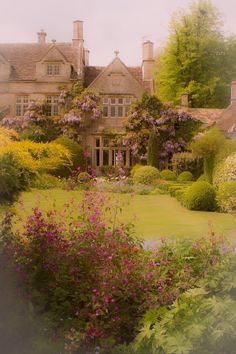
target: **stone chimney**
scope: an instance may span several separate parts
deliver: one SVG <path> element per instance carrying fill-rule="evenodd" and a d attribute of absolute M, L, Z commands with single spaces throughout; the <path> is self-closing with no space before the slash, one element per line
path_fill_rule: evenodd
<path fill-rule="evenodd" d="M 153 51 L 154 44 L 150 41 L 145 41 L 143 44 L 143 52 L 142 69 L 142 73 L 144 86 L 152 95 L 154 92 L 154 65 L 155 63 Z"/>
<path fill-rule="evenodd" d="M 182 93 L 181 98 L 181 106 L 184 107 L 188 107 L 189 102 L 188 101 L 188 94 L 186 93 Z"/>
<path fill-rule="evenodd" d="M 231 86 L 231 104 L 236 104 L 236 81 L 232 81 Z"/>
<path fill-rule="evenodd" d="M 88 49 L 84 49 L 84 64 L 85 66 L 89 66 L 89 55 L 90 51 Z"/>
<path fill-rule="evenodd" d="M 47 34 L 46 33 L 42 28 L 41 31 L 37 33 L 38 37 L 38 43 L 41 44 L 45 44 L 46 42 L 46 38 Z"/>
<path fill-rule="evenodd" d="M 77 20 L 73 22 L 73 37 L 72 41 L 74 45 L 77 45 L 82 47 L 84 41 L 83 38 L 83 21 Z"/>

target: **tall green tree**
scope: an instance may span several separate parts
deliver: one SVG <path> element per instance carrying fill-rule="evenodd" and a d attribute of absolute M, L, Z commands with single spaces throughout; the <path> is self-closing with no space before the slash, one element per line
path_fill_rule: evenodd
<path fill-rule="evenodd" d="M 222 30 L 223 24 L 221 20 L 221 14 L 209 1 L 203 0 L 197 2 L 193 2 L 188 10 L 181 12 L 172 19 L 171 26 L 171 32 L 166 46 L 160 55 L 157 61 L 157 65 L 156 82 L 158 95 L 163 102 L 171 101 L 177 104 L 179 104 L 182 93 L 189 93 L 189 106 L 196 107 L 223 107 L 229 105 L 230 87 L 230 81 L 235 79 L 236 69 L 235 55 L 236 51 L 236 37 L 224 38 Z"/>
<path fill-rule="evenodd" d="M 152 131 L 149 136 L 148 145 L 148 152 L 147 161 L 148 165 L 154 166 L 155 167 L 159 167 L 159 158 L 161 147 L 161 145 L 160 138 L 158 142 L 158 138 L 155 132 Z"/>

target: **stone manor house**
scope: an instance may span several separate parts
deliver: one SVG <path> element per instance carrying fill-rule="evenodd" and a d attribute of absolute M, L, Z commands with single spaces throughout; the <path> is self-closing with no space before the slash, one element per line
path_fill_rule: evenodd
<path fill-rule="evenodd" d="M 71 88 L 74 82 L 80 81 L 85 89 L 99 93 L 102 97 L 103 116 L 92 126 L 84 144 L 91 149 L 93 165 L 98 167 L 115 164 L 115 156 L 118 150 L 110 144 L 108 132 L 122 133 L 122 119 L 126 114 L 133 100 L 141 98 L 144 91 L 154 92 L 153 72 L 154 66 L 153 43 L 149 41 L 143 42 L 143 52 L 142 65 L 138 67 L 127 67 L 120 59 L 116 51 L 114 59 L 107 67 L 89 66 L 89 50 L 84 48 L 83 21 L 73 21 L 73 37 L 70 43 L 58 43 L 54 41 L 47 43 L 46 34 L 42 29 L 38 34 L 38 39 L 37 43 L 0 44 L 0 112 L 5 116 L 23 116 L 30 101 L 47 102 L 48 116 L 58 115 L 59 111 L 58 96 L 63 85 L 67 90 Z M 121 152 L 126 166 L 130 166 L 130 152 L 124 148 Z"/>
<path fill-rule="evenodd" d="M 155 63 L 153 49 L 153 44 L 150 40 L 143 43 L 143 51 L 141 67 L 127 67 L 120 59 L 117 51 L 112 62 L 106 67 L 89 66 L 89 50 L 84 48 L 83 21 L 73 21 L 73 37 L 70 43 L 58 43 L 53 40 L 51 44 L 46 41 L 46 34 L 42 29 L 38 34 L 38 39 L 37 43 L 0 44 L 0 112 L 2 116 L 23 116 L 30 101 L 47 102 L 49 116 L 58 115 L 59 111 L 58 97 L 62 86 L 70 90 L 74 82 L 80 81 L 85 89 L 99 93 L 102 97 L 103 115 L 97 122 L 93 124 L 84 142 L 85 147 L 91 149 L 92 163 L 96 167 L 116 165 L 115 157 L 118 150 L 111 143 L 108 132 L 123 134 L 122 119 L 126 114 L 133 100 L 140 99 L 145 91 L 154 93 L 153 71 Z M 236 82 L 232 82 L 232 97 L 230 106 L 226 110 L 214 109 L 194 109 L 188 108 L 186 96 L 184 97 L 181 109 L 185 110 L 202 121 L 205 125 L 218 124 L 221 129 L 229 134 L 234 135 L 236 131 Z M 125 165 L 129 167 L 131 163 L 130 152 L 123 147 L 121 151 Z"/>

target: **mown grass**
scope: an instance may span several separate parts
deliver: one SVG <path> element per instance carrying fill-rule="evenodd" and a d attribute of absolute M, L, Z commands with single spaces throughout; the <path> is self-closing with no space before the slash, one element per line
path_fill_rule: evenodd
<path fill-rule="evenodd" d="M 147 240 L 157 240 L 161 237 L 180 238 L 195 238 L 205 236 L 211 228 L 216 233 L 232 238 L 236 238 L 236 217 L 232 215 L 213 212 L 202 212 L 190 211 L 181 206 L 176 199 L 166 195 L 137 195 L 133 196 L 122 194 L 112 194 L 112 200 L 119 198 L 123 206 L 120 218 L 125 221 L 133 221 L 137 235 Z M 76 191 L 69 192 L 62 190 L 55 190 L 41 191 L 35 190 L 35 191 L 23 193 L 21 198 L 21 202 L 15 204 L 16 211 L 24 218 L 31 213 L 32 208 L 38 206 L 45 211 L 54 208 L 60 210 L 66 202 L 71 204 L 73 200 L 80 201 L 83 193 Z"/>

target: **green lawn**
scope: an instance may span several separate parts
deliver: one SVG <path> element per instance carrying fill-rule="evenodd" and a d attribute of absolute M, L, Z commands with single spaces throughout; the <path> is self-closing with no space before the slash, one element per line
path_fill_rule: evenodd
<path fill-rule="evenodd" d="M 138 195 L 131 197 L 128 195 L 121 195 L 115 194 L 111 197 L 120 198 L 124 205 L 123 208 L 122 218 L 125 220 L 134 220 L 136 230 L 138 235 L 148 240 L 155 240 L 161 237 L 166 237 L 179 238 L 186 237 L 191 238 L 200 237 L 206 234 L 209 230 L 210 225 L 215 232 L 222 234 L 231 238 L 236 238 L 236 217 L 226 214 L 207 212 L 202 212 L 190 211 L 181 206 L 176 199 L 166 195 Z M 21 199 L 23 203 L 16 204 L 16 208 L 21 215 L 29 214 L 33 207 L 38 206 L 45 210 L 50 209 L 53 204 L 59 209 L 66 203 L 70 202 L 72 199 L 81 200 L 81 192 L 76 191 L 70 192 L 62 190 L 50 190 L 48 191 L 36 191 L 23 193 Z"/>

